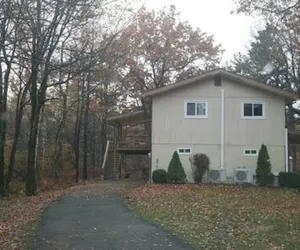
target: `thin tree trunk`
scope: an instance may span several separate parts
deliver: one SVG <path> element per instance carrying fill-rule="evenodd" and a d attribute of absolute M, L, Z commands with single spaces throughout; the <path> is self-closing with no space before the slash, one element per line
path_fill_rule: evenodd
<path fill-rule="evenodd" d="M 5 164 L 5 156 L 4 156 L 6 136 L 7 130 L 7 104 L 8 86 L 11 69 L 12 61 L 7 59 L 6 60 L 6 68 L 4 76 L 4 82 L 2 75 L 3 71 L 2 70 L 2 66 L 0 66 L 0 72 L 1 76 L 0 83 L 0 133 L 0 195 L 3 196 L 8 195 L 8 194 L 5 189 L 5 170 L 4 172 Z M 4 51 L 3 48 L 4 44 L 1 44 L 2 51 Z"/>
<path fill-rule="evenodd" d="M 81 125 L 83 106 L 83 102 L 82 104 L 83 99 L 80 101 L 78 101 L 76 116 L 75 128 L 74 135 L 74 143 L 75 161 L 76 180 L 77 183 L 79 180 L 80 169 L 79 167 L 80 153 L 79 148 L 80 150 L 80 141 L 81 129 Z M 82 79 L 82 85 L 81 87 L 83 91 L 84 85 L 84 79 Z M 80 87 L 78 84 L 78 96 L 80 96 Z"/>
<path fill-rule="evenodd" d="M 31 72 L 32 72 L 27 84 L 31 86 L 30 96 L 31 102 L 30 127 L 30 131 L 28 143 L 27 162 L 27 170 L 26 191 L 26 195 L 32 196 L 37 194 L 37 190 L 36 167 L 36 150 L 38 134 L 39 125 L 40 105 L 39 95 L 37 86 L 38 72 L 39 68 L 38 64 L 39 60 L 36 54 L 33 54 L 32 61 L 32 68 Z M 36 51 L 35 47 L 32 51 Z"/>
<path fill-rule="evenodd" d="M 61 133 L 62 130 L 65 126 L 65 122 L 67 115 L 68 109 L 67 111 L 68 92 L 69 84 L 70 83 L 66 82 L 66 92 L 64 92 L 61 85 L 59 85 L 61 96 L 62 94 L 63 100 L 63 105 L 62 118 L 60 122 L 59 123 L 55 139 L 55 150 L 54 159 L 52 167 L 52 176 L 53 174 L 55 178 L 58 178 L 59 174 L 59 170 L 61 170 L 60 163 L 62 152 Z M 61 49 L 60 58 L 61 63 L 63 63 L 64 51 L 64 47 L 65 45 L 64 42 Z M 64 75 L 63 71 L 59 71 L 59 81 L 63 83 L 63 79 Z"/>
<path fill-rule="evenodd" d="M 28 152 L 27 165 L 28 163 L 27 170 L 26 195 L 30 196 L 38 194 L 37 193 L 37 188 L 36 167 L 36 150 L 38 134 L 39 124 L 39 109 L 38 105 L 36 105 L 32 104 L 32 111 L 30 125 L 30 132 L 28 144 Z"/>
<path fill-rule="evenodd" d="M 44 116 L 44 105 L 40 106 L 40 112 L 39 117 L 37 138 L 36 145 L 35 157 L 36 165 L 36 174 L 37 184 L 41 178 L 41 170 L 44 166 L 44 141 L 43 136 Z M 42 149 L 42 164 L 37 164 L 37 160 L 38 154 L 40 148 L 43 148 Z M 41 147 L 40 146 L 41 144 Z"/>
<path fill-rule="evenodd" d="M 97 143 L 96 144 L 97 140 L 97 133 L 96 122 L 96 118 L 97 117 L 93 116 L 93 126 L 92 133 L 90 133 L 91 142 L 92 146 L 91 150 L 92 150 L 91 160 L 92 162 L 93 174 L 93 178 L 95 178 L 96 161 L 96 157 Z"/>
<path fill-rule="evenodd" d="M 86 97 L 85 107 L 84 120 L 84 143 L 83 147 L 84 155 L 83 161 L 84 159 L 83 166 L 83 179 L 86 180 L 88 179 L 88 174 L 87 167 L 88 161 L 87 163 L 88 157 L 88 132 L 89 114 L 90 95 L 89 90 L 90 92 L 90 72 L 88 73 L 87 82 L 87 87 L 86 92 L 87 90 Z"/>
<path fill-rule="evenodd" d="M 77 111 L 74 135 L 74 144 L 75 160 L 75 164 L 76 178 L 76 182 L 80 181 L 79 180 L 79 150 L 80 132 L 81 123 L 80 106 L 80 101 L 78 104 Z"/>
<path fill-rule="evenodd" d="M 0 53 L 2 58 L 0 64 L 0 195 L 4 197 L 6 193 L 5 190 L 5 159 L 4 155 L 6 135 L 7 129 L 7 103 L 8 85 L 11 69 L 12 59 L 7 58 L 6 43 L 6 29 L 8 28 L 9 12 L 9 4 L 7 7 L 4 1 L 2 8 L 1 14 L 0 41 Z M 3 71 L 2 64 L 4 60 L 6 67 Z M 12 53 L 13 55 L 15 51 L 15 44 Z M 4 72 L 4 78 L 2 77 Z"/>
<path fill-rule="evenodd" d="M 15 130 L 12 147 L 10 154 L 9 162 L 8 166 L 8 170 L 6 178 L 5 187 L 7 194 L 9 193 L 9 186 L 12 179 L 13 169 L 14 171 L 15 155 L 17 150 L 17 146 L 21 130 L 23 114 L 24 113 L 25 101 L 26 96 L 28 88 L 25 88 L 23 94 L 20 93 L 18 96 L 16 113 L 15 120 Z"/>
<path fill-rule="evenodd" d="M 61 136 L 61 132 L 64 126 L 65 126 L 65 122 L 67 115 L 67 96 L 64 95 L 63 108 L 63 115 L 58 127 L 55 138 L 55 151 L 53 164 L 52 169 L 52 173 L 56 179 L 57 177 L 58 179 L 60 167 L 59 166 L 60 161 L 60 157 L 62 154 Z"/>
<path fill-rule="evenodd" d="M 5 194 L 5 188 L 4 163 L 4 155 L 5 141 L 7 125 L 7 121 L 3 118 L 1 118 L 0 121 L 0 166 L 1 164 L 0 171 L 0 191 L 2 196 L 6 195 Z"/>
<path fill-rule="evenodd" d="M 0 109 L 0 195 L 3 196 L 4 196 L 5 192 L 4 188 L 5 186 L 5 172 L 4 157 L 5 137 L 6 130 L 4 117 L 3 102 L 4 102 L 3 97 L 3 86 L 2 69 L 1 62 L 0 65 Z"/>

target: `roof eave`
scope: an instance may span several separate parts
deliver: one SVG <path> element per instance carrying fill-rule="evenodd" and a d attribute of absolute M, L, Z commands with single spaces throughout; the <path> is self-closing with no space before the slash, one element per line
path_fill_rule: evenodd
<path fill-rule="evenodd" d="M 141 98 L 151 97 L 162 94 L 169 91 L 179 88 L 180 88 L 193 83 L 199 81 L 206 79 L 215 75 L 223 73 L 222 72 L 222 70 L 218 69 L 216 69 L 200 75 L 195 77 L 190 78 L 185 80 L 180 81 L 176 83 L 159 88 L 148 91 L 141 95 Z"/>
<path fill-rule="evenodd" d="M 295 101 L 300 98 L 297 94 L 292 92 L 283 90 L 266 84 L 260 83 L 254 80 L 245 78 L 245 77 L 234 74 L 220 69 L 217 69 L 193 78 L 185 80 L 181 82 L 170 85 L 160 88 L 148 91 L 141 95 L 142 98 L 151 98 L 155 96 L 163 94 L 172 90 L 174 90 L 185 86 L 193 83 L 199 81 L 203 80 L 218 74 L 222 74 L 223 77 L 228 78 L 232 80 L 239 81 L 247 84 L 250 85 L 255 88 L 261 89 L 274 94 L 275 95 L 280 96 L 285 99 L 286 103 L 290 103 Z"/>

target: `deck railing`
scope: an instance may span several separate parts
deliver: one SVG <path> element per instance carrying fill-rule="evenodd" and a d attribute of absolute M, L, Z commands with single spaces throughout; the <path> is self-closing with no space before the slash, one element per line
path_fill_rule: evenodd
<path fill-rule="evenodd" d="M 149 136 L 145 135 L 140 136 L 136 135 L 138 136 L 130 136 L 122 137 L 121 140 L 117 141 L 117 148 L 150 148 L 151 146 L 151 141 Z"/>

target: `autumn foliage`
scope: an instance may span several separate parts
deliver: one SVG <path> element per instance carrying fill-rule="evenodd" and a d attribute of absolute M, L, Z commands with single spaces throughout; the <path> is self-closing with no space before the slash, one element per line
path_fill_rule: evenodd
<path fill-rule="evenodd" d="M 220 45 L 215 44 L 213 36 L 206 33 L 197 28 L 192 27 L 188 22 L 180 19 L 180 15 L 174 5 L 159 11 L 148 11 L 143 8 L 138 14 L 135 22 L 126 29 L 120 40 L 120 49 L 127 52 L 127 58 L 125 62 L 127 73 L 124 77 L 124 82 L 127 87 L 128 92 L 134 97 L 138 97 L 141 92 L 173 83 L 177 80 L 193 76 L 200 73 L 201 71 L 214 68 L 219 62 L 220 56 L 222 52 Z"/>
<path fill-rule="evenodd" d="M 130 200 L 129 207 L 139 215 L 151 222 L 159 225 L 190 243 L 194 249 L 238 249 L 273 250 L 296 249 L 300 242 L 298 235 L 300 227 L 300 197 L 295 191 L 261 187 L 250 187 L 226 185 L 200 184 L 202 185 L 153 185 L 149 184 L 145 186 L 133 189 L 128 194 Z"/>

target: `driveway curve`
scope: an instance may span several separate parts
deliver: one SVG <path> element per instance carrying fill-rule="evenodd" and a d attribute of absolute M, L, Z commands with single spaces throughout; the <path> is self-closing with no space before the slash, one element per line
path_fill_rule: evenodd
<path fill-rule="evenodd" d="M 157 249 L 188 250 L 192 248 L 180 239 L 166 232 L 158 226 L 150 224 L 139 218 L 128 209 L 122 195 L 128 186 L 125 182 L 104 182 L 104 184 L 95 185 L 94 187 L 57 200 L 42 214 L 40 225 L 32 245 L 34 250 L 74 250 L 94 250 L 98 249 L 105 250 L 153 250 Z"/>

